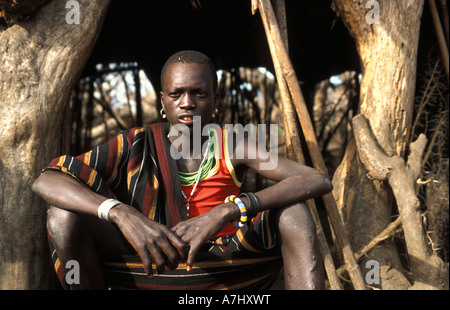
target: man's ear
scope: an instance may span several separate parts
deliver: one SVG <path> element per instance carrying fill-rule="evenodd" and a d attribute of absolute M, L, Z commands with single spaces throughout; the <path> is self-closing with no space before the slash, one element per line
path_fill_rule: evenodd
<path fill-rule="evenodd" d="M 162 91 L 160 91 L 160 101 L 163 108 L 164 108 L 163 100 L 164 96 L 164 92 Z"/>

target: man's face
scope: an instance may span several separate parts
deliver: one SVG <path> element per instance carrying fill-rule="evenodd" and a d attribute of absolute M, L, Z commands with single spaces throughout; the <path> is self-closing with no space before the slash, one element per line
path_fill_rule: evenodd
<path fill-rule="evenodd" d="M 161 94 L 161 102 L 167 116 L 167 120 L 173 125 L 181 123 L 191 127 L 193 126 L 194 116 L 201 116 L 202 127 L 212 121 L 212 115 L 215 105 L 216 94 L 214 93 L 213 78 L 209 69 L 206 65 L 194 63 L 174 63 L 167 70 L 164 79 L 164 88 Z"/>

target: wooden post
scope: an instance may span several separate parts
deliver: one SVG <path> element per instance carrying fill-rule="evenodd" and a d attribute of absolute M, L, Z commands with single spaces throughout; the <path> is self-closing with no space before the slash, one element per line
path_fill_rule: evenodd
<path fill-rule="evenodd" d="M 42 169 L 50 160 L 58 155 L 62 120 L 72 91 L 88 59 L 102 26 L 110 1 L 77 0 L 73 10 L 78 11 L 80 22 L 72 21 L 71 9 L 65 7 L 64 1 L 49 1 L 24 20 L 0 32 L 0 129 L 0 286 L 0 290 L 32 290 L 55 288 L 56 278 L 50 256 L 46 227 L 47 204 L 31 191 L 31 186 Z"/>
<path fill-rule="evenodd" d="M 288 86 L 295 107 L 314 167 L 326 173 L 326 167 L 317 142 L 310 117 L 294 70 L 282 40 L 274 12 L 269 0 L 252 0 L 252 11 L 259 9 L 269 43 L 275 51 L 271 50 L 272 58 L 279 63 L 282 70 L 282 75 L 277 75 L 277 79 L 285 80 Z M 355 289 L 361 290 L 366 289 L 365 283 L 351 247 L 350 243 L 345 233 L 333 196 L 331 192 L 323 197 L 328 216 L 344 258 L 345 264 Z"/>
<path fill-rule="evenodd" d="M 283 79 L 277 79 L 281 100 L 281 109 L 283 113 L 283 119 L 285 131 L 287 153 L 287 157 L 298 162 L 305 162 L 302 149 L 300 142 L 300 130 L 296 113 L 292 101 L 286 81 Z M 273 0 L 275 3 L 277 8 L 278 22 L 285 25 L 286 24 L 285 17 L 286 15 L 281 12 L 285 9 L 284 0 Z M 274 61 L 274 66 L 277 77 L 282 73 L 282 69 L 278 61 Z M 283 26 L 284 31 L 283 38 L 283 43 L 286 48 L 288 48 L 287 34 L 287 30 L 286 26 Z M 271 45 L 272 41 L 268 41 L 271 52 L 275 47 Z"/>
<path fill-rule="evenodd" d="M 447 46 L 447 44 L 445 36 L 440 20 L 439 15 L 435 1 L 436 0 L 428 0 L 429 5 L 432 18 L 435 29 L 438 42 L 441 53 L 442 58 L 447 78 L 447 81 L 449 81 L 449 54 Z"/>
<path fill-rule="evenodd" d="M 305 163 L 305 161 L 300 141 L 298 119 L 295 111 L 290 93 L 285 80 L 281 78 L 277 78 L 278 85 L 280 92 L 286 140 L 286 146 L 289 151 L 287 157 L 300 163 Z M 318 241 L 320 250 L 331 289 L 334 290 L 343 290 L 342 285 L 337 273 L 327 242 L 326 237 L 321 224 L 314 200 L 312 199 L 306 202 L 313 218 L 316 226 Z M 276 5 L 277 9 L 278 22 L 285 25 L 283 28 L 286 30 L 286 25 L 285 15 L 282 11 L 285 9 L 284 0 L 273 0 Z M 274 64 L 275 72 L 277 77 L 282 76 L 282 69 L 278 58 L 274 58 Z M 268 40 L 270 50 L 273 54 L 276 51 L 272 40 Z M 288 47 L 287 40 L 287 33 L 285 32 L 283 36 L 283 42 L 286 48 Z"/>

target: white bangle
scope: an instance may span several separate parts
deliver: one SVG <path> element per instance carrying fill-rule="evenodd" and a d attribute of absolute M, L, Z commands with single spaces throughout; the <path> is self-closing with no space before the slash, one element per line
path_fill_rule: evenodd
<path fill-rule="evenodd" d="M 107 199 L 98 207 L 98 211 L 97 212 L 99 218 L 108 221 L 110 221 L 108 215 L 109 211 L 114 207 L 122 203 L 120 201 L 113 199 Z"/>

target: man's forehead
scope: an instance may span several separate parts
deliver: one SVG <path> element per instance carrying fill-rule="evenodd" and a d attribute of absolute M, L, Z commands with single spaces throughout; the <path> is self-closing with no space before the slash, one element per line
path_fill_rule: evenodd
<path fill-rule="evenodd" d="M 204 82 L 206 83 L 210 82 L 212 78 L 209 69 L 206 65 L 198 63 L 190 63 L 178 62 L 169 66 L 166 72 L 165 79 L 166 82 L 184 83 L 188 81 Z"/>
<path fill-rule="evenodd" d="M 208 71 L 209 69 L 207 65 L 205 64 L 193 62 L 175 62 L 168 67 L 167 72 L 172 71 L 185 71 L 189 70 L 198 71 Z"/>

